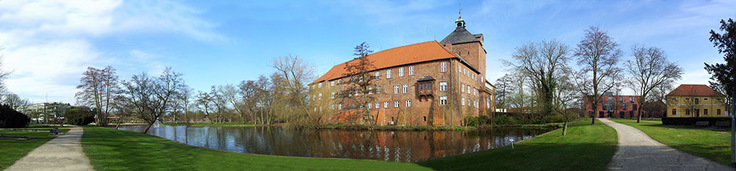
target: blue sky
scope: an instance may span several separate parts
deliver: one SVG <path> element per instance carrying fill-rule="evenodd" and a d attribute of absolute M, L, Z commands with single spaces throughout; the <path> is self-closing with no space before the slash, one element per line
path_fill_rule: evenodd
<path fill-rule="evenodd" d="M 75 103 L 74 94 L 82 73 L 88 66 L 99 67 L 110 65 L 117 69 L 120 79 L 130 79 L 131 75 L 143 72 L 158 75 L 167 65 L 184 74 L 185 82 L 197 90 L 208 90 L 211 85 L 237 84 L 243 80 L 257 79 L 259 75 L 272 73 L 271 62 L 275 57 L 291 55 L 301 57 L 315 68 L 315 77 L 323 74 L 334 65 L 352 59 L 353 46 L 365 41 L 376 51 L 425 41 L 440 40 L 453 31 L 460 7 L 469 31 L 484 34 L 487 57 L 487 79 L 495 80 L 507 72 L 500 60 L 508 60 L 516 47 L 528 42 L 547 40 L 558 40 L 574 48 L 583 36 L 584 30 L 590 26 L 598 26 L 609 33 L 621 46 L 625 53 L 623 60 L 631 59 L 630 49 L 635 43 L 663 48 L 671 59 L 685 70 L 681 83 L 706 84 L 709 77 L 703 66 L 704 62 L 722 62 L 722 57 L 708 40 L 710 29 L 718 29 L 720 19 L 736 18 L 736 1 L 719 0 L 707 1 L 584 1 L 565 0 L 555 1 L 392 1 L 168 1 L 76 0 L 72 1 L 0 1 L 0 54 L 4 55 L 3 70 L 13 72 L 5 82 L 9 91 L 36 102 L 53 101 Z"/>

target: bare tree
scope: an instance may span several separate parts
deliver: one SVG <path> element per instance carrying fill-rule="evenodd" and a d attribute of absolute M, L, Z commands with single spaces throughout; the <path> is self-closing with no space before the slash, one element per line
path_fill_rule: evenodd
<path fill-rule="evenodd" d="M 357 110 L 360 115 L 359 115 L 364 121 L 368 121 L 369 125 L 373 126 L 376 122 L 369 110 L 368 107 L 376 98 L 372 91 L 376 87 L 374 82 L 375 78 L 369 71 L 376 69 L 372 62 L 366 57 L 374 51 L 369 49 L 370 47 L 365 41 L 355 47 L 354 52 L 355 59 L 347 62 L 344 67 L 347 72 L 343 75 L 351 80 L 343 83 L 343 89 L 337 94 L 343 104 L 347 104 L 345 108 L 349 110 Z"/>
<path fill-rule="evenodd" d="M 4 55 L 2 54 L 0 54 L 0 95 L 4 94 L 6 90 L 6 87 L 4 81 L 10 74 L 12 72 L 6 72 L 2 70 L 4 70 L 3 63 L 4 59 Z M 0 47 L 0 51 L 4 49 L 5 48 Z"/>
<path fill-rule="evenodd" d="M 307 85 L 314 77 L 314 69 L 300 58 L 293 56 L 284 56 L 274 60 L 272 67 L 277 70 L 276 72 L 279 78 L 277 82 L 272 79 L 273 86 L 279 86 L 279 93 L 284 93 L 277 97 L 280 102 L 284 104 L 281 114 L 287 115 L 287 121 L 302 122 L 313 112 L 309 108 L 309 89 Z"/>
<path fill-rule="evenodd" d="M 646 48 L 642 46 L 636 45 L 631 49 L 635 60 L 628 60 L 626 63 L 628 72 L 630 77 L 627 81 L 634 91 L 637 97 L 636 100 L 640 105 L 639 109 L 645 108 L 647 104 L 646 100 L 656 88 L 673 81 L 681 79 L 682 70 L 678 65 L 673 62 L 668 61 L 665 52 L 659 48 L 653 47 Z M 641 110 L 637 110 L 637 123 L 641 122 Z"/>
<path fill-rule="evenodd" d="M 504 76 L 496 80 L 495 84 L 496 88 L 496 93 L 497 95 L 495 101 L 496 101 L 496 105 L 497 107 L 505 110 L 509 108 L 508 102 L 507 102 L 509 98 L 508 95 L 509 93 L 514 91 L 513 86 L 512 87 L 513 81 L 511 75 L 507 74 L 504 75 Z"/>
<path fill-rule="evenodd" d="M 575 51 L 575 55 L 577 58 L 577 62 L 581 69 L 574 75 L 576 86 L 587 102 L 589 102 L 594 110 L 599 106 L 599 102 L 603 96 L 602 93 L 610 90 L 615 87 L 614 80 L 616 80 L 621 70 L 618 66 L 619 59 L 623 52 L 617 47 L 619 46 L 606 32 L 602 31 L 597 27 L 590 27 L 586 32 L 585 36 L 579 43 Z M 592 115 L 592 124 L 596 124 L 596 115 Z"/>
<path fill-rule="evenodd" d="M 213 97 L 207 92 L 202 92 L 200 91 L 197 96 L 196 103 L 198 108 L 204 112 L 205 117 L 212 123 L 214 123 L 214 121 L 211 116 L 211 111 L 213 111 L 214 106 L 213 101 Z"/>
<path fill-rule="evenodd" d="M 189 114 L 190 100 L 193 94 L 193 89 L 186 85 L 183 85 L 181 91 L 179 98 L 179 99 L 183 105 L 183 110 L 185 122 L 188 126 L 190 121 Z"/>
<path fill-rule="evenodd" d="M 77 92 L 75 95 L 79 104 L 90 105 L 94 107 L 97 116 L 97 120 L 96 124 L 99 126 L 107 126 L 107 118 L 108 114 L 113 107 L 112 103 L 115 95 L 120 89 L 118 82 L 118 77 L 115 75 L 116 71 L 112 66 L 108 66 L 103 69 L 98 69 L 90 66 L 83 74 L 83 76 L 80 80 L 81 84 L 76 87 L 82 91 Z"/>
<path fill-rule="evenodd" d="M 556 81 L 561 74 L 557 74 L 566 69 L 569 52 L 570 51 L 568 46 L 562 43 L 555 41 L 543 41 L 539 43 L 528 43 L 516 48 L 516 52 L 512 55 L 515 61 L 512 65 L 527 74 L 535 88 L 538 96 L 537 100 L 540 104 L 542 114 L 547 115 L 551 114 L 554 110 L 553 101 L 557 85 Z"/>
<path fill-rule="evenodd" d="M 576 111 L 574 107 L 580 101 L 579 94 L 576 90 L 575 86 L 570 80 L 571 72 L 569 69 L 565 68 L 558 73 L 558 77 L 555 81 L 557 85 L 553 97 L 553 108 L 554 112 L 564 117 L 563 123 L 563 127 L 562 136 L 565 136 L 567 131 L 568 123 L 576 119 L 578 115 L 578 111 Z"/>
<path fill-rule="evenodd" d="M 147 125 L 144 130 L 145 134 L 150 128 L 150 127 L 164 115 L 172 110 L 173 106 L 172 102 L 178 95 L 183 85 L 182 74 L 174 72 L 170 67 L 167 67 L 159 77 L 152 77 L 145 73 L 133 75 L 130 81 L 123 81 L 124 88 L 123 92 L 126 96 L 125 100 L 127 100 L 133 108 L 133 114 L 147 122 Z"/>
<path fill-rule="evenodd" d="M 5 104 L 9 105 L 12 109 L 16 110 L 20 107 L 23 106 L 28 105 L 29 101 L 26 99 L 22 99 L 21 97 L 14 93 L 9 93 L 3 96 L 5 97 L 2 99 L 2 103 Z"/>

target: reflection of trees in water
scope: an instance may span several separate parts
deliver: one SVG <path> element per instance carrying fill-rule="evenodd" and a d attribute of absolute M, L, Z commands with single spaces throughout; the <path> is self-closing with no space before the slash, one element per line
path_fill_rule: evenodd
<path fill-rule="evenodd" d="M 460 132 L 448 131 L 372 131 L 338 130 L 292 129 L 288 129 L 277 127 L 188 127 L 180 126 L 176 127 L 162 126 L 148 133 L 192 145 L 214 149 L 247 153 L 294 156 L 366 159 L 409 162 L 418 161 L 492 149 L 511 144 L 509 140 L 513 139 L 517 142 L 548 131 L 544 129 L 532 129 L 506 128 Z"/>

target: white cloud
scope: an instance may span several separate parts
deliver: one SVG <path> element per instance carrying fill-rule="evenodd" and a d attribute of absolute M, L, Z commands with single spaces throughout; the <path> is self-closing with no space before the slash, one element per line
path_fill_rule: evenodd
<path fill-rule="evenodd" d="M 119 71 L 119 73 L 130 73 L 162 70 L 158 56 L 152 53 L 134 49 L 122 49 L 123 55 L 110 59 L 109 54 L 119 54 L 120 49 L 107 49 L 91 42 L 104 42 L 113 40 L 104 40 L 105 36 L 119 33 L 140 34 L 153 33 L 151 34 L 166 33 L 181 34 L 202 41 L 216 41 L 225 40 L 223 36 L 212 31 L 215 25 L 197 17 L 198 11 L 191 7 L 170 1 L 81 0 L 70 1 L 58 0 L 47 0 L 45 1 L 0 1 L 0 47 L 4 48 L 0 53 L 5 55 L 3 70 L 13 72 L 6 83 L 9 90 L 35 102 L 45 101 L 46 97 L 51 101 L 75 102 L 74 95 L 81 74 L 88 66 L 101 67 L 112 64 L 126 66 L 131 66 L 138 71 Z"/>

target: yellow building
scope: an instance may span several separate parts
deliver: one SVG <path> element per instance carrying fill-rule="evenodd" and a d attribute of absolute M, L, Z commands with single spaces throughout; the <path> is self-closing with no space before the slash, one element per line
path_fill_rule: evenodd
<path fill-rule="evenodd" d="M 725 117 L 726 113 L 725 106 L 725 95 L 722 94 L 705 85 L 699 84 L 682 84 L 666 95 L 667 107 L 667 117 Z"/>

